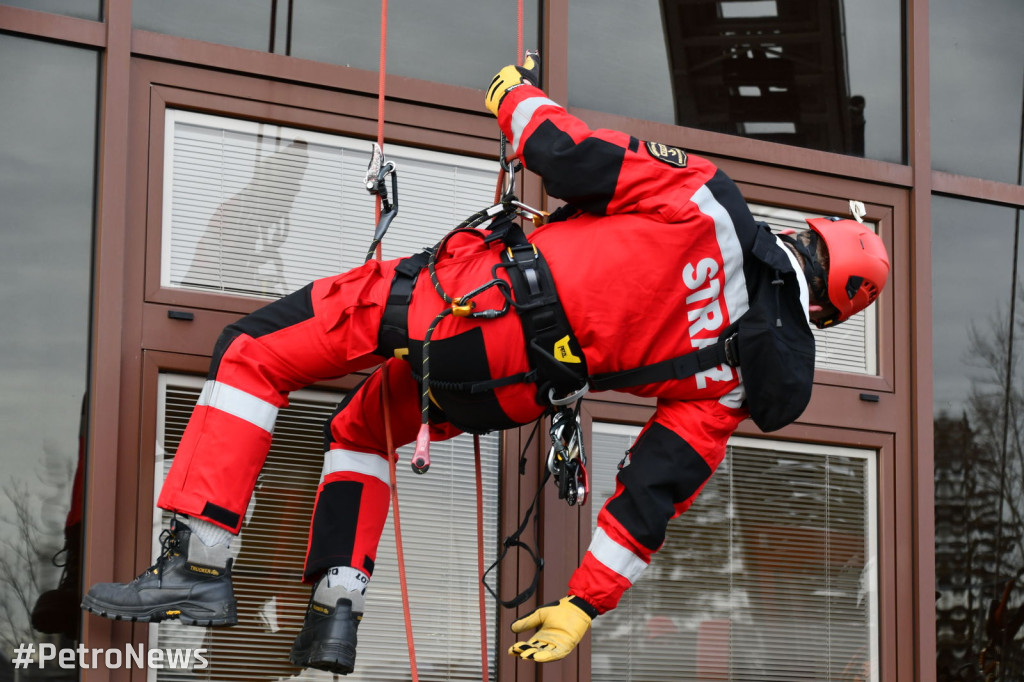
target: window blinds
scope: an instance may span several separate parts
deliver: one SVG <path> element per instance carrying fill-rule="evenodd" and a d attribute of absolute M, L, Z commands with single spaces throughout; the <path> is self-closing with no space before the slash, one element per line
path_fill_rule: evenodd
<path fill-rule="evenodd" d="M 288 662 L 290 646 L 302 623 L 310 589 L 300 583 L 310 517 L 322 467 L 322 426 L 342 396 L 328 392 L 309 390 L 292 393 L 290 406 L 280 411 L 270 452 L 237 545 L 234 582 L 239 605 L 239 624 L 231 628 L 208 629 L 182 626 L 174 620 L 151 626 L 151 647 L 207 647 L 210 669 L 194 671 L 199 677 L 219 680 L 332 679 L 327 672 L 295 669 Z M 472 438 L 464 436 L 433 445 L 430 473 L 418 477 L 408 466 L 412 448 L 400 448 L 398 483 L 404 547 L 420 680 L 480 679 L 480 650 L 475 491 Z M 345 680 L 381 682 L 409 680 L 409 666 L 392 523 L 389 519 L 378 553 L 375 571 L 367 592 L 367 611 L 360 626 L 356 671 Z M 161 377 L 155 488 L 157 495 L 202 385 L 200 378 L 166 374 Z M 499 446 L 495 434 L 481 438 L 484 488 L 484 537 L 497 537 Z M 193 680 L 191 671 L 149 670 L 150 680 Z M 169 514 L 155 509 L 153 536 L 154 558 L 160 551 L 158 536 L 169 520 Z M 493 652 L 495 619 L 494 602 L 487 600 L 488 648 Z M 485 559 L 489 565 L 495 558 L 495 542 L 485 542 Z M 494 656 L 489 675 L 494 678 Z"/>
<path fill-rule="evenodd" d="M 364 180 L 372 143 L 368 141 L 168 108 L 166 119 L 161 286 L 274 298 L 295 290 L 313 280 L 362 265 L 374 231 L 374 198 L 365 189 Z M 399 215 L 392 224 L 383 245 L 384 258 L 408 256 L 432 244 L 469 215 L 492 204 L 498 169 L 495 162 L 389 144 L 384 151 L 398 169 Z"/>
<path fill-rule="evenodd" d="M 593 681 L 615 682 L 648 680 L 770 682 L 878 680 L 878 629 L 874 453 L 842 448 L 733 438 L 725 460 L 689 511 L 671 523 L 666 541 L 649 568 L 615 610 L 595 620 L 593 635 Z M 616 466 L 640 429 L 595 422 L 593 438 L 593 521 L 607 496 L 613 491 Z"/>
<path fill-rule="evenodd" d="M 812 326 L 816 345 L 816 368 L 820 369 L 872 375 L 877 374 L 877 307 L 872 306 L 833 328 L 826 330 L 819 330 Z M 813 214 L 752 203 L 750 208 L 756 219 L 767 223 L 777 232 L 786 229 L 801 231 L 808 229 L 805 219 L 819 217 Z"/>

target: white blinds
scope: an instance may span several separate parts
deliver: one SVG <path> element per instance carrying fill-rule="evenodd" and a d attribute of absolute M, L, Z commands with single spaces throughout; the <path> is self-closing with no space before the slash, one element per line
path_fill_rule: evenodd
<path fill-rule="evenodd" d="M 297 289 L 316 278 L 336 274 L 362 264 L 374 231 L 374 199 L 363 187 L 371 146 L 369 141 L 168 108 L 166 119 L 161 286 L 275 298 Z M 385 151 L 398 170 L 399 215 L 390 227 L 383 249 L 385 259 L 409 255 L 429 246 L 466 217 L 492 203 L 498 168 L 494 162 L 388 144 Z"/>
<path fill-rule="evenodd" d="M 875 501 L 876 471 L 873 452 L 736 438 L 731 441 L 727 458 L 690 510 L 670 524 L 667 540 L 646 572 L 624 598 L 619 608 L 595 620 L 593 635 L 593 681 L 644 680 L 766 682 L 878 681 L 878 628 Z M 613 490 L 616 466 L 638 432 L 637 428 L 595 422 L 593 444 L 594 521 L 600 505 Z"/>
<path fill-rule="evenodd" d="M 207 647 L 210 669 L 195 673 L 216 680 L 332 679 L 328 673 L 294 668 L 288 664 L 288 652 L 302 622 L 310 589 L 300 583 L 309 522 L 322 464 L 322 423 L 330 416 L 340 395 L 309 390 L 292 393 L 290 406 L 280 412 L 269 457 L 244 526 L 233 580 L 239 603 L 239 624 L 233 628 L 209 629 L 182 626 L 175 621 L 152 626 L 152 647 Z M 474 467 L 471 436 L 431 445 L 432 467 L 424 477 L 409 470 L 410 447 L 401 449 L 398 470 L 399 500 L 419 676 L 424 682 L 481 678 Z M 360 626 L 356 672 L 345 680 L 381 682 L 409 680 L 409 666 L 392 522 L 388 521 L 367 595 L 367 612 Z M 203 382 L 193 377 L 164 374 L 161 379 L 155 488 L 158 492 Z M 482 437 L 485 538 L 493 539 L 497 535 L 499 447 L 496 435 Z M 150 670 L 152 681 L 195 679 L 188 671 Z M 153 549 L 155 557 L 159 550 L 158 536 L 170 516 L 155 510 Z M 495 615 L 492 599 L 487 601 L 488 650 L 493 652 Z M 495 542 L 485 542 L 485 560 L 493 562 Z M 490 676 L 494 679 L 494 658 L 492 654 Z"/>
<path fill-rule="evenodd" d="M 826 331 L 819 330 L 812 326 L 816 344 L 816 368 L 821 369 L 873 375 L 877 373 L 877 307 L 873 306 L 837 326 Z M 787 229 L 802 231 L 808 229 L 805 219 L 819 216 L 793 210 L 750 203 L 750 208 L 756 219 L 766 222 L 776 231 Z"/>

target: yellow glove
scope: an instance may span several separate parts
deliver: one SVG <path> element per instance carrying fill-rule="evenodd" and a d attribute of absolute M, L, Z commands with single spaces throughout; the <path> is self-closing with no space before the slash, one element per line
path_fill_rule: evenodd
<path fill-rule="evenodd" d="M 487 91 L 485 105 L 496 117 L 500 103 L 506 92 L 524 83 L 534 85 L 539 85 L 539 65 L 532 55 L 528 55 L 522 66 L 509 65 L 500 70 L 494 77 Z"/>
<path fill-rule="evenodd" d="M 539 628 L 535 635 L 528 641 L 517 642 L 509 649 L 508 654 L 539 662 L 545 662 L 559 660 L 571 653 L 589 629 L 593 618 L 598 612 L 589 604 L 576 596 L 566 596 L 557 602 L 542 606 L 512 624 L 511 629 L 517 633 Z"/>

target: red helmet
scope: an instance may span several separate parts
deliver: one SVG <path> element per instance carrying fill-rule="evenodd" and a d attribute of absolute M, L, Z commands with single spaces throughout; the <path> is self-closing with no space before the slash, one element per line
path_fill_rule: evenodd
<path fill-rule="evenodd" d="M 885 285 L 890 267 L 889 258 L 881 238 L 868 226 L 853 220 L 834 218 L 806 219 L 809 225 L 825 243 L 829 256 L 827 294 L 830 302 L 837 309 L 838 314 L 817 323 L 822 328 L 843 322 L 875 301 Z"/>

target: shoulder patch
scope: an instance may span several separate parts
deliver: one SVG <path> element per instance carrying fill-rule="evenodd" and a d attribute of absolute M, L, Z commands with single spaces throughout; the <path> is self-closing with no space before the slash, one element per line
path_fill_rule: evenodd
<path fill-rule="evenodd" d="M 656 159 L 670 165 L 681 168 L 685 168 L 687 164 L 687 153 L 682 149 L 677 147 L 666 145 L 661 143 L 647 141 L 645 145 L 650 155 Z"/>

